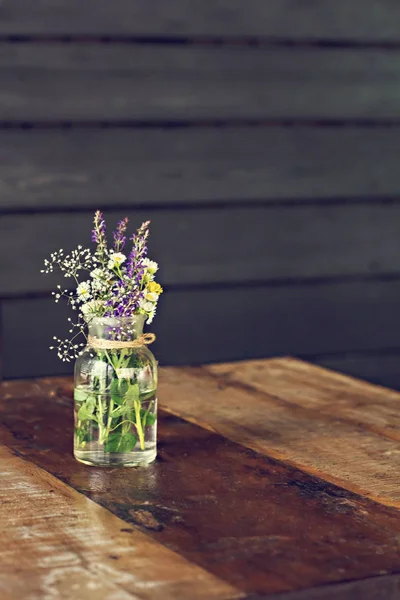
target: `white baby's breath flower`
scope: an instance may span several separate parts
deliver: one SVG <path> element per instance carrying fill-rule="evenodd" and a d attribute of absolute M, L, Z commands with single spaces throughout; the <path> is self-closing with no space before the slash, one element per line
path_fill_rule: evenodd
<path fill-rule="evenodd" d="M 91 285 L 90 281 L 84 281 L 79 284 L 76 291 L 77 292 L 78 300 L 85 302 L 90 299 L 91 293 Z"/>
<path fill-rule="evenodd" d="M 107 265 L 109 269 L 118 268 L 125 262 L 126 258 L 126 257 L 123 253 L 117 252 L 118 253 L 112 252 L 109 256 L 109 260 L 108 265 Z"/>
<path fill-rule="evenodd" d="M 90 273 L 90 274 L 93 279 L 91 283 L 92 288 L 92 292 L 105 292 L 108 287 L 108 280 L 110 280 L 110 274 L 107 275 L 108 272 L 101 269 L 96 269 Z"/>
<path fill-rule="evenodd" d="M 92 292 L 95 293 L 99 293 L 103 291 L 105 291 L 106 287 L 104 283 L 100 280 L 94 280 L 92 286 Z"/>
<path fill-rule="evenodd" d="M 98 300 L 92 300 L 82 305 L 81 310 L 82 314 L 87 318 L 92 316 L 101 315 L 102 312 L 104 307 L 102 302 Z"/>
<path fill-rule="evenodd" d="M 104 273 L 102 269 L 101 268 L 97 268 L 90 272 L 90 276 L 95 279 L 104 278 Z"/>
<path fill-rule="evenodd" d="M 143 260 L 143 263 L 146 268 L 148 273 L 152 275 L 154 275 L 157 271 L 159 267 L 158 268 L 158 263 L 147 258 Z"/>

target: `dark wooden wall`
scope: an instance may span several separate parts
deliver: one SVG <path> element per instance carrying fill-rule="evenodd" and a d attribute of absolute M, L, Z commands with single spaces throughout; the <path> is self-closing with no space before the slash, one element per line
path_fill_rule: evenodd
<path fill-rule="evenodd" d="M 149 217 L 152 222 L 151 252 L 162 265 L 161 277 L 166 289 L 153 330 L 159 335 L 155 350 L 162 364 L 182 364 L 292 354 L 384 384 L 400 388 L 400 3 L 387 0 L 327 0 L 319 2 L 296 0 L 170 0 L 56 0 L 3 0 L 0 5 L 0 280 L 3 375 L 7 378 L 69 372 L 48 350 L 51 336 L 63 334 L 63 314 L 48 296 L 54 281 L 38 274 L 44 257 L 53 249 L 70 247 L 89 238 L 93 210 L 101 207 L 112 222 L 127 213 L 136 224 Z"/>

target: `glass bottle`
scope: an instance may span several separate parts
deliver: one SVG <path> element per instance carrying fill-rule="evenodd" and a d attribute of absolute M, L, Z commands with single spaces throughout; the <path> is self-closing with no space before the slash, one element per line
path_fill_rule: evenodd
<path fill-rule="evenodd" d="M 136 315 L 132 317 L 93 317 L 88 324 L 89 333 L 88 344 L 75 363 L 74 402 L 74 455 L 77 460 L 85 464 L 95 466 L 144 466 L 154 461 L 156 456 L 157 410 L 157 363 L 154 356 L 146 344 L 151 343 L 151 334 L 143 334 L 145 315 Z"/>

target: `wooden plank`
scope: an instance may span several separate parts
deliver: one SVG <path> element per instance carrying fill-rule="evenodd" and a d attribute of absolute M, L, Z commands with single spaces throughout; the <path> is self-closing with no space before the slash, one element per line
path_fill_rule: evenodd
<path fill-rule="evenodd" d="M 0 510 L 2 526 L 2 536 L 0 585 L 2 597 L 8 600 L 46 598 L 67 598 L 78 597 L 86 600 L 98 598 L 121 600 L 158 599 L 181 600 L 189 598 L 226 600 L 243 596 L 239 591 L 157 543 L 136 527 L 111 514 L 45 471 L 15 456 L 9 449 L 1 445 L 0 494 Z"/>
<path fill-rule="evenodd" d="M 164 370 L 159 390 L 163 408 L 180 417 L 203 426 L 247 447 L 266 454 L 368 498 L 386 505 L 400 508 L 400 494 L 397 483 L 400 463 L 400 442 L 384 436 L 359 422 L 355 423 L 280 398 L 267 389 L 261 392 L 248 385 L 244 388 L 223 376 L 205 375 L 206 369 L 189 367 L 185 373 L 179 368 Z"/>
<path fill-rule="evenodd" d="M 2 424 L 0 436 L 16 452 L 60 478 L 74 488 L 141 529 L 154 539 L 176 550 L 179 554 L 248 593 L 266 594 L 301 589 L 305 587 L 381 575 L 399 571 L 399 511 L 377 504 L 230 442 L 215 433 L 161 413 L 159 435 L 160 459 L 146 470 L 127 469 L 99 470 L 77 465 L 71 455 L 71 381 L 41 381 L 4 383 L 1 387 L 2 400 L 0 405 Z M 170 377 L 163 371 L 163 396 L 167 387 L 180 393 L 180 386 L 171 385 L 171 377 L 187 379 L 186 372 L 172 371 Z M 199 380 L 189 375 L 194 386 Z M 258 419 L 257 413 L 253 413 L 253 425 Z"/>
<path fill-rule="evenodd" d="M 233 385 L 243 385 L 292 406 L 294 410 L 299 407 L 315 411 L 319 414 L 332 416 L 339 421 L 345 421 L 365 428 L 387 438 L 400 441 L 400 393 L 386 388 L 368 384 L 360 380 L 291 358 L 282 359 L 263 360 L 219 365 L 207 367 L 207 371 L 228 381 Z"/>
<path fill-rule="evenodd" d="M 112 5 L 106 0 L 86 0 L 84 6 L 77 0 L 60 0 L 53 2 L 38 0 L 33 4 L 28 0 L 3 0 L 1 7 L 0 32 L 7 35 L 59 35 L 70 34 L 158 36 L 169 37 L 182 36 L 256 36 L 299 40 L 308 39 L 329 39 L 371 41 L 398 41 L 398 25 L 400 14 L 399 6 L 390 0 L 354 0 L 350 3 L 345 0 L 326 0 L 322 3 L 285 0 L 248 0 L 245 4 L 240 0 L 205 0 L 191 3 L 191 11 L 187 10 L 187 4 L 182 0 L 175 0 L 167 4 L 161 0 L 153 0 L 151 6 L 144 0 L 113 0 Z"/>
<path fill-rule="evenodd" d="M 254 596 L 245 600 L 354 600 L 357 598 L 364 600 L 377 600 L 380 598 L 387 600 L 398 600 L 400 589 L 400 576 L 394 575 L 371 578 L 339 584 L 323 586 L 316 588 L 276 595 L 260 596 Z"/>
<path fill-rule="evenodd" d="M 327 204 L 284 207 L 267 206 L 259 207 L 205 208 L 178 211 L 158 210 L 150 212 L 144 209 L 106 212 L 106 218 L 111 230 L 125 213 L 129 215 L 132 232 L 146 219 L 151 218 L 150 253 L 161 263 L 160 278 L 162 284 L 173 285 L 283 281 L 291 279 L 350 276 L 391 275 L 400 274 L 400 243 L 397 224 L 400 219 L 400 204 L 342 205 Z M 90 246 L 93 213 L 78 213 L 1 216 L 0 223 L 0 297 L 53 290 L 58 283 L 69 284 L 61 275 L 40 276 L 44 258 L 60 247 L 66 252 L 81 243 L 85 246 Z"/>
<path fill-rule="evenodd" d="M 400 281 L 386 282 L 368 281 L 352 283 L 269 287 L 269 286 L 177 291 L 167 291 L 160 301 L 157 318 L 151 328 L 158 336 L 153 350 L 162 365 L 196 364 L 257 358 L 284 354 L 303 355 L 357 351 L 378 351 L 382 348 L 398 348 Z M 69 313 L 49 298 L 7 300 L 2 303 L 3 335 L 3 374 L 5 378 L 27 377 L 70 373 L 72 366 L 58 360 L 55 353 L 48 350 L 54 336 L 65 337 L 68 330 L 66 319 Z"/>
<path fill-rule="evenodd" d="M 349 354 L 334 356 L 315 357 L 311 362 L 315 362 L 320 366 L 369 381 L 375 384 L 385 386 L 393 389 L 400 390 L 400 356 L 398 352 L 379 354 Z"/>
<path fill-rule="evenodd" d="M 109 206 L 113 203 L 122 206 L 254 201 L 318 200 L 344 198 L 377 198 L 400 195 L 397 157 L 400 153 L 400 138 L 396 128 L 272 127 L 236 127 L 138 129 L 0 130 L 0 208 L 16 211 L 21 208 L 66 208 Z"/>
<path fill-rule="evenodd" d="M 0 121 L 34 122 L 71 121 L 179 121 L 249 119 L 291 119 L 318 120 L 351 119 L 360 120 L 399 119 L 400 107 L 397 82 L 400 77 L 400 51 L 369 50 L 364 52 L 357 50 L 322 48 L 235 46 L 128 45 L 43 44 L 15 43 L 0 46 Z"/>

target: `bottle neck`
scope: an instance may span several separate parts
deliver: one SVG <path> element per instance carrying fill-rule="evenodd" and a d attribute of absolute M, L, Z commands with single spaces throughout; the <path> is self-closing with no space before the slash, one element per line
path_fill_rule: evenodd
<path fill-rule="evenodd" d="M 129 342 L 134 340 L 142 336 L 145 318 L 145 315 L 136 315 L 132 317 L 95 317 L 88 322 L 88 329 L 90 338 L 101 340 Z"/>

